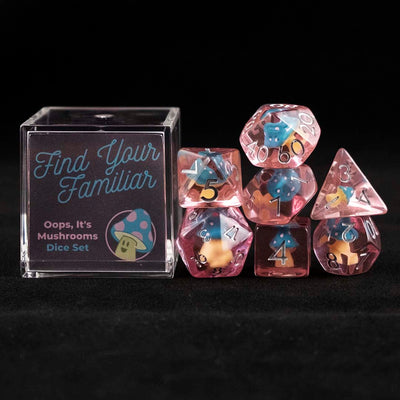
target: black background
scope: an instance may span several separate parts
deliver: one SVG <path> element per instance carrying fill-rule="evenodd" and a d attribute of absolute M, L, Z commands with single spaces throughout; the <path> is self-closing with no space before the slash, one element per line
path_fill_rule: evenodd
<path fill-rule="evenodd" d="M 399 398 L 399 320 L 398 225 L 399 221 L 398 148 L 398 37 L 395 9 L 381 2 L 350 7 L 350 3 L 326 2 L 316 4 L 272 2 L 238 4 L 210 2 L 160 3 L 139 4 L 135 2 L 44 2 L 0 0 L 1 127 L 0 280 L 0 388 L 4 398 L 58 398 L 80 397 L 107 398 L 271 398 L 275 399 L 316 398 Z M 242 127 L 259 106 L 269 102 L 304 104 L 311 108 L 323 130 L 319 144 L 308 160 L 320 186 L 339 146 L 347 149 L 388 205 L 389 214 L 374 218 L 382 235 L 382 252 L 373 269 L 365 275 L 347 278 L 326 275 L 314 258 L 308 279 L 282 280 L 254 278 L 251 254 L 240 277 L 222 280 L 198 280 L 191 278 L 180 261 L 173 281 L 88 279 L 26 280 L 19 278 L 18 125 L 43 106 L 181 106 L 182 115 L 182 146 L 240 147 L 238 139 Z M 257 170 L 242 156 L 243 178 L 245 185 Z M 309 215 L 314 198 L 300 215 Z"/>

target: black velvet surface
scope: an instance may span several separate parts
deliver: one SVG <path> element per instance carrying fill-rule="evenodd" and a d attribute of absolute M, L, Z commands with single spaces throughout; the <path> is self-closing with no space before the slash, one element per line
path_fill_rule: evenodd
<path fill-rule="evenodd" d="M 12 398 L 69 398 L 73 397 L 116 398 L 146 397 L 153 398 L 270 398 L 279 399 L 312 397 L 341 398 L 397 398 L 399 393 L 399 313 L 398 232 L 399 204 L 394 195 L 386 194 L 391 214 L 374 218 L 382 235 L 383 250 L 372 270 L 366 274 L 352 277 L 338 277 L 324 273 L 314 256 L 310 276 L 304 279 L 275 279 L 255 278 L 252 269 L 252 250 L 240 277 L 226 279 L 202 280 L 192 278 L 179 261 L 174 280 L 97 279 L 53 279 L 29 280 L 20 278 L 18 268 L 18 204 L 17 165 L 2 165 L 1 186 L 9 188 L 1 194 L 1 205 L 9 212 L 1 215 L 1 257 L 2 263 L 0 315 L 0 373 L 3 392 Z M 380 185 L 383 189 L 394 176 L 387 174 Z"/>
<path fill-rule="evenodd" d="M 393 10 L 379 5 L 351 10 L 335 4 L 308 5 L 302 2 L 292 9 L 285 3 L 266 3 L 264 8 L 244 4 L 217 12 L 213 5 L 193 4 L 188 8 L 168 2 L 163 6 L 113 3 L 0 1 L 0 32 L 2 65 L 0 175 L 0 394 L 3 399 L 136 398 L 163 399 L 398 399 L 400 395 L 400 342 L 399 229 L 400 205 L 398 147 L 396 143 L 398 111 L 395 89 L 399 67 Z M 310 276 L 305 279 L 265 279 L 254 277 L 252 248 L 242 274 L 236 278 L 204 280 L 191 278 L 180 260 L 173 280 L 95 279 L 22 279 L 19 275 L 19 230 L 18 125 L 40 108 L 49 105 L 80 106 L 180 106 L 182 111 L 182 146 L 240 147 L 238 137 L 244 124 L 262 103 L 286 102 L 310 106 L 323 131 L 317 147 L 308 160 L 320 188 L 338 147 L 346 148 L 389 207 L 388 215 L 373 217 L 382 236 L 382 252 L 371 271 L 361 276 L 339 277 L 325 273 L 313 256 Z M 243 183 L 247 183 L 257 170 L 242 154 Z M 309 216 L 315 197 L 300 214 Z"/>

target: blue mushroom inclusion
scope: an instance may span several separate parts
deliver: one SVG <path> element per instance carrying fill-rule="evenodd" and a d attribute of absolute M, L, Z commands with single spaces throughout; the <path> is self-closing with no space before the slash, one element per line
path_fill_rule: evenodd
<path fill-rule="evenodd" d="M 338 188 L 342 190 L 345 195 L 347 199 L 347 201 L 348 203 L 350 199 L 354 193 L 354 189 L 352 187 L 348 186 L 343 186 L 339 185 Z"/>
<path fill-rule="evenodd" d="M 217 239 L 221 239 L 222 236 L 221 231 L 221 224 L 220 217 L 218 212 L 214 210 L 210 211 L 210 212 L 206 211 L 207 216 L 203 223 L 202 229 L 197 232 L 197 236 L 198 236 L 206 240 Z"/>
<path fill-rule="evenodd" d="M 274 123 L 270 121 L 264 125 L 264 145 L 270 148 L 281 147 L 290 136 L 293 130 L 289 125 L 282 121 Z M 261 117 L 261 119 L 266 118 L 267 114 L 277 112 L 285 110 L 281 108 L 275 108 L 266 111 Z"/>
<path fill-rule="evenodd" d="M 231 174 L 227 172 L 226 164 L 220 152 L 213 152 L 209 150 L 205 150 L 197 153 L 203 157 L 195 160 L 191 166 L 190 169 L 197 172 L 196 174 L 192 173 L 187 173 L 188 178 L 194 180 L 198 185 L 202 186 L 206 185 L 208 180 L 212 179 L 213 184 L 221 184 L 225 182 Z M 204 166 L 204 159 L 208 157 L 210 161 L 208 165 Z M 211 163 L 215 166 L 215 170 L 209 166 Z"/>
<path fill-rule="evenodd" d="M 291 201 L 294 197 L 301 189 L 301 184 L 300 179 L 297 173 L 294 169 L 276 169 L 273 174 L 270 178 L 267 183 L 267 189 L 273 198 L 280 197 L 281 202 L 286 202 Z"/>
<path fill-rule="evenodd" d="M 281 121 L 276 123 L 266 123 L 264 126 L 264 144 L 268 147 L 272 148 L 279 147 L 284 144 L 289 137 L 293 131 L 286 123 Z"/>
<path fill-rule="evenodd" d="M 340 218 L 339 221 L 332 219 L 328 219 L 327 225 L 330 233 L 330 237 L 336 240 L 343 240 L 347 242 L 350 242 L 358 239 L 359 235 L 358 231 L 354 227 L 348 228 L 352 225 L 350 217 Z"/>
<path fill-rule="evenodd" d="M 270 247 L 275 249 L 279 248 L 282 244 L 284 241 L 285 243 L 286 248 L 294 248 L 298 246 L 299 245 L 295 238 L 292 235 L 289 228 L 285 227 L 280 227 L 277 234 L 275 235 L 269 244 Z"/>

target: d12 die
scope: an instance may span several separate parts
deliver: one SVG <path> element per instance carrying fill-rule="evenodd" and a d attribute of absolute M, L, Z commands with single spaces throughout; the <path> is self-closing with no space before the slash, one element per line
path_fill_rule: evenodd
<path fill-rule="evenodd" d="M 256 276 L 267 277 L 305 277 L 309 275 L 311 248 L 311 228 L 310 219 L 306 217 L 295 217 L 289 224 L 273 226 L 257 225 L 255 235 L 255 261 L 254 270 Z"/>
<path fill-rule="evenodd" d="M 179 252 L 188 270 L 192 276 L 200 278 L 207 277 L 230 277 L 238 275 L 242 270 L 246 258 L 252 241 L 253 235 L 252 231 L 238 208 L 231 207 L 229 208 L 187 208 L 177 241 Z"/>
<path fill-rule="evenodd" d="M 256 223 L 266 225 L 283 224 L 287 224 L 293 217 L 299 213 L 315 194 L 317 190 L 317 183 L 310 166 L 303 165 L 293 169 L 288 168 L 284 169 L 263 169 L 258 172 L 243 190 L 242 197 L 242 207 L 245 214 L 248 219 Z"/>
<path fill-rule="evenodd" d="M 305 162 L 316 146 L 320 136 L 320 128 L 313 114 L 307 107 L 303 106 L 287 104 L 267 104 L 260 107 L 244 127 L 240 136 L 240 142 L 243 149 L 251 163 L 259 167 L 268 168 L 293 168 Z"/>
<path fill-rule="evenodd" d="M 354 275 L 366 272 L 370 269 L 378 256 L 381 248 L 381 241 L 379 232 L 371 217 L 364 216 L 362 217 L 350 217 L 322 220 L 314 231 L 313 240 L 314 253 L 325 271 L 333 274 L 342 275 Z"/>
<path fill-rule="evenodd" d="M 181 148 L 178 153 L 178 174 L 179 196 L 179 204 L 183 207 L 221 207 L 240 206 L 240 197 L 242 186 L 240 154 L 237 149 L 225 148 L 205 149 L 195 148 Z"/>
<path fill-rule="evenodd" d="M 317 220 L 342 217 L 383 214 L 387 212 L 387 207 L 360 169 L 345 149 L 341 148 L 337 153 L 329 170 L 325 180 L 318 195 L 311 213 L 311 218 Z"/>

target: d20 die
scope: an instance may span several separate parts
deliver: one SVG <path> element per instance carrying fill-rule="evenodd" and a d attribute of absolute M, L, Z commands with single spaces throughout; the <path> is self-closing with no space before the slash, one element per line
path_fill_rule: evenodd
<path fill-rule="evenodd" d="M 317 183 L 310 166 L 303 165 L 293 169 L 263 169 L 258 172 L 243 190 L 242 197 L 242 207 L 245 214 L 248 219 L 256 223 L 265 225 L 286 224 L 295 216 L 299 213 L 315 194 L 317 190 Z"/>
<path fill-rule="evenodd" d="M 329 170 L 325 180 L 318 195 L 311 213 L 311 218 L 317 220 L 343 217 L 385 214 L 387 211 L 387 207 L 360 169 L 345 149 L 341 148 L 338 151 Z"/>
<path fill-rule="evenodd" d="M 309 275 L 311 248 L 311 228 L 310 219 L 306 217 L 297 217 L 288 224 L 273 226 L 257 225 L 255 235 L 255 260 L 254 271 L 256 276 L 265 277 L 305 277 Z"/>
<path fill-rule="evenodd" d="M 267 104 L 260 107 L 246 124 L 240 136 L 240 142 L 243 149 L 252 164 L 259 167 L 268 168 L 293 168 L 305 162 L 316 146 L 320 136 L 320 128 L 313 114 L 307 107 L 303 106 L 287 104 Z"/>
<path fill-rule="evenodd" d="M 179 196 L 179 203 L 183 208 L 194 207 L 221 207 L 240 206 L 240 198 L 242 186 L 240 155 L 238 149 L 226 148 L 205 149 L 197 148 L 181 148 L 178 153 L 178 174 Z"/>
<path fill-rule="evenodd" d="M 195 209 L 191 208 L 187 209 L 181 227 L 177 241 L 179 252 L 189 272 L 192 276 L 197 278 L 230 277 L 238 275 L 242 270 L 246 258 L 252 241 L 253 235 L 252 231 L 238 208 L 231 207 L 229 208 L 199 208 Z"/>
<path fill-rule="evenodd" d="M 355 275 L 367 272 L 371 268 L 379 254 L 381 249 L 381 241 L 379 232 L 371 217 L 364 216 L 362 217 L 350 217 L 322 220 L 314 231 L 313 240 L 314 253 L 324 270 L 330 273 L 338 275 Z"/>

